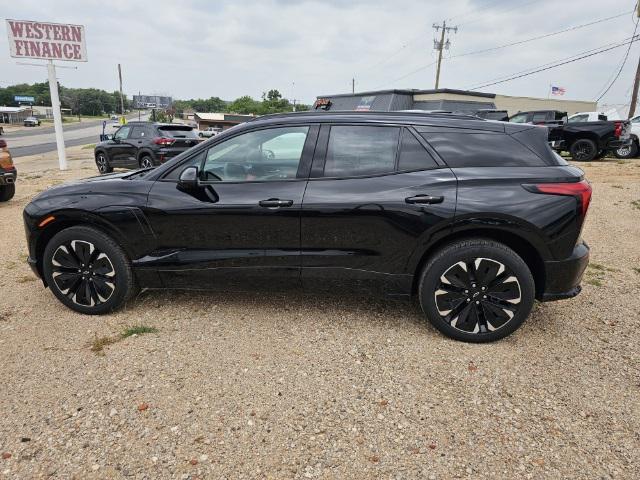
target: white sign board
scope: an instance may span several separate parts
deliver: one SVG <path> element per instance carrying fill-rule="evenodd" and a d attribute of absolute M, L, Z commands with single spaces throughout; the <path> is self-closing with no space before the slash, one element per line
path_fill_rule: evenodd
<path fill-rule="evenodd" d="M 76 25 L 39 22 L 33 21 L 11 20 L 7 19 L 6 24 L 10 49 L 10 55 L 15 58 L 24 58 L 54 60 L 87 62 L 87 58 L 84 26 Z"/>

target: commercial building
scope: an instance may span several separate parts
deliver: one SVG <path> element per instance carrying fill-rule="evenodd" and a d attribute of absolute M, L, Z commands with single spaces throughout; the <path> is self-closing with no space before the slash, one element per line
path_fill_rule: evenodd
<path fill-rule="evenodd" d="M 556 98 L 542 98 L 511 96 L 489 93 L 450 89 L 433 89 L 429 90 L 409 89 L 395 89 L 354 93 L 317 96 L 315 107 L 330 110 L 382 111 L 417 110 L 439 110 L 460 112 L 485 109 L 507 110 L 510 116 L 520 111 L 541 110 L 553 110 L 566 111 L 569 115 L 583 111 L 597 111 L 597 103 L 593 101 L 583 101 L 567 100 Z"/>
<path fill-rule="evenodd" d="M 24 119 L 32 115 L 31 107 L 10 107 L 0 106 L 0 123 L 11 124 L 19 124 L 23 123 Z"/>
<path fill-rule="evenodd" d="M 253 115 L 245 115 L 221 113 L 207 113 L 197 112 L 193 114 L 193 119 L 197 124 L 200 130 L 206 129 L 208 127 L 220 128 L 221 130 L 225 130 L 231 127 L 248 121 L 256 117 Z"/>

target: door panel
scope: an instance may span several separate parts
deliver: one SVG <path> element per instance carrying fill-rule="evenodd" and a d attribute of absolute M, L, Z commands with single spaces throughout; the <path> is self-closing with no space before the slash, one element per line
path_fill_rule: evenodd
<path fill-rule="evenodd" d="M 149 193 L 147 215 L 158 240 L 156 252 L 145 266 L 156 266 L 166 287 L 193 288 L 218 288 L 222 290 L 248 290 L 267 287 L 280 288 L 284 283 L 290 286 L 299 282 L 299 216 L 305 181 L 295 181 L 248 183 L 223 183 L 207 186 L 192 192 L 181 191 L 174 182 L 158 181 Z M 275 198 L 292 201 L 290 206 L 274 207 L 262 207 L 259 202 Z"/>
<path fill-rule="evenodd" d="M 413 272 L 407 271 L 408 261 L 416 249 L 447 229 L 455 214 L 456 196 L 456 179 L 449 168 L 436 169 L 363 178 L 337 179 L 313 179 L 309 181 L 303 200 L 301 225 L 302 275 L 304 288 L 330 287 L 337 281 L 346 281 L 370 290 L 379 284 L 390 293 L 410 293 Z M 441 203 L 407 203 L 406 199 L 422 195 L 442 198 Z"/>

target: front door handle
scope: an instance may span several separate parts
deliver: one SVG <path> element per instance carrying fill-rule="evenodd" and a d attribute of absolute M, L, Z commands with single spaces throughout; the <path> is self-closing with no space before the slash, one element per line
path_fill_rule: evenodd
<path fill-rule="evenodd" d="M 414 196 L 405 198 L 405 202 L 409 204 L 434 204 L 441 203 L 445 200 L 443 196 L 434 196 L 421 194 Z"/>
<path fill-rule="evenodd" d="M 293 205 L 293 200 L 283 200 L 275 198 L 270 198 L 272 199 L 258 201 L 261 207 L 274 208 L 285 207 L 289 207 Z"/>

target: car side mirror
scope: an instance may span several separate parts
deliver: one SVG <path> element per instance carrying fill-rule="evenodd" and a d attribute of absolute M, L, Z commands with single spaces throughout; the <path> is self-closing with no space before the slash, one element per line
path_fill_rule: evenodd
<path fill-rule="evenodd" d="M 111 140 L 115 141 L 115 138 L 113 134 L 106 134 L 106 136 L 105 134 L 106 140 Z"/>
<path fill-rule="evenodd" d="M 189 166 L 184 169 L 180 174 L 179 178 L 178 185 L 184 189 L 194 189 L 198 187 L 198 168 L 195 166 Z"/>

